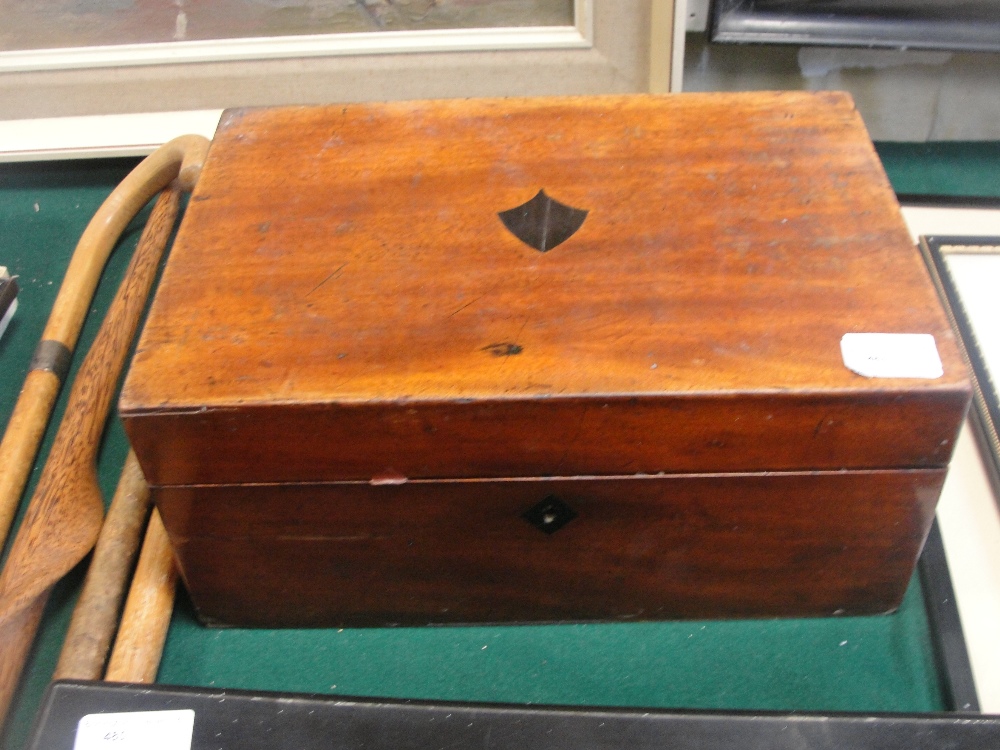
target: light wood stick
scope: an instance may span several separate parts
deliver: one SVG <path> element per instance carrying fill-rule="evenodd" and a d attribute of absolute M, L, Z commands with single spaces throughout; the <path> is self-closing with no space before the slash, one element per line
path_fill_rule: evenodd
<path fill-rule="evenodd" d="M 65 414 L 39 482 L 0 577 L 0 632 L 8 633 L 8 640 L 0 642 L 0 663 L 4 663 L 4 681 L 0 683 L 0 716 L 5 717 L 38 623 L 24 618 L 24 612 L 44 604 L 53 585 L 85 556 L 94 545 L 103 520 L 104 506 L 96 474 L 96 455 L 115 388 L 177 214 L 180 190 L 175 186 L 164 191 L 155 206 L 115 298 L 74 383 Z M 21 626 L 31 631 L 26 636 L 10 630 Z"/>
<path fill-rule="evenodd" d="M 155 680 L 168 630 L 175 597 L 177 573 L 168 537 L 158 512 L 154 508 L 122 617 L 121 624 L 105 677 L 106 681 L 138 683 L 149 683 Z"/>
<path fill-rule="evenodd" d="M 0 686 L 17 685 L 40 623 L 49 594 L 48 590 L 11 616 L 0 620 L 0 642 L 4 654 L 0 658 Z M 13 689 L 0 696 L 3 703 L 2 709 L 6 713 L 13 698 Z"/>
<path fill-rule="evenodd" d="M 61 386 L 61 377 L 50 370 L 32 369 L 28 373 L 9 421 L 0 448 L 0 541 L 0 548 L 4 544 L 18 507 L 19 502 Z"/>
<path fill-rule="evenodd" d="M 77 679 L 98 680 L 102 677 L 119 618 L 129 576 L 132 571 L 149 508 L 149 490 L 134 453 L 129 451 L 116 491 L 100 533 L 81 593 L 75 608 L 53 679 Z"/>
<path fill-rule="evenodd" d="M 0 548 L 5 542 L 21 497 L 85 318 L 105 264 L 123 230 L 139 210 L 176 178 L 184 189 L 190 189 L 196 181 L 207 151 L 208 141 L 200 136 L 183 136 L 167 143 L 138 165 L 106 199 L 86 228 L 74 252 L 27 376 L 0 445 Z"/>

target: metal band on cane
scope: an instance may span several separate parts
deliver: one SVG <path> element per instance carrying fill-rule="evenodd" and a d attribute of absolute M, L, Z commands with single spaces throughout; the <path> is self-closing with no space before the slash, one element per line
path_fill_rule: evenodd
<path fill-rule="evenodd" d="M 36 348 L 29 365 L 29 371 L 46 371 L 51 372 L 56 376 L 60 383 L 64 382 L 69 370 L 72 357 L 72 352 L 67 346 L 57 340 L 42 340 Z"/>

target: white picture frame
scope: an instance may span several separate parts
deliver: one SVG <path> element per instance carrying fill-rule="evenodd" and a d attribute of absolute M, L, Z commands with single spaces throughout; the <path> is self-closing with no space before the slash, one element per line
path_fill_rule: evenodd
<path fill-rule="evenodd" d="M 260 106 L 348 101 L 493 96 L 619 93 L 650 90 L 650 59 L 662 60 L 665 46 L 668 60 L 674 28 L 651 28 L 653 18 L 672 20 L 674 0 L 576 0 L 574 26 L 391 32 L 177 43 L 79 49 L 0 53 L 0 120 L 146 112 L 220 109 L 233 106 Z"/>
<path fill-rule="evenodd" d="M 234 61 L 415 53 L 587 48 L 592 45 L 593 29 L 592 18 L 593 0 L 573 0 L 573 24 L 565 26 L 533 26 L 380 31 L 290 35 L 273 37 L 254 37 L 119 44 L 100 46 L 0 50 L 0 73 Z"/>

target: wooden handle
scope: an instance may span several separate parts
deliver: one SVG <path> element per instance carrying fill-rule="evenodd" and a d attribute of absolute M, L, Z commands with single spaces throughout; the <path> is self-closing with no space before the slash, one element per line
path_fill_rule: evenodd
<path fill-rule="evenodd" d="M 61 385 L 65 367 L 70 359 L 103 269 L 109 256 L 125 226 L 148 201 L 176 178 L 183 189 L 189 189 L 197 179 L 208 148 L 208 141 L 200 136 L 183 136 L 167 143 L 139 164 L 106 199 L 86 228 L 74 252 L 42 337 L 36 357 L 33 362 L 0 446 L 0 548 L 5 542 Z"/>
<path fill-rule="evenodd" d="M 81 593 L 76 605 L 53 678 L 98 680 L 102 677 L 117 624 L 126 587 L 139 547 L 142 531 L 149 511 L 149 490 L 134 453 L 129 451 L 113 500 L 100 533 Z"/>
<path fill-rule="evenodd" d="M 155 680 L 168 630 L 175 597 L 177 573 L 168 537 L 158 512 L 154 509 L 125 607 L 118 635 L 105 677 L 107 681 L 138 683 L 149 683 Z"/>
<path fill-rule="evenodd" d="M 114 300 L 73 385 L 67 408 L 35 493 L 31 501 L 0 577 L 0 628 L 7 628 L 10 622 L 22 622 L 22 612 L 30 607 L 91 550 L 103 521 L 104 504 L 97 481 L 95 460 L 111 400 L 155 275 L 175 221 L 179 205 L 179 188 L 173 187 L 164 191 L 156 204 Z M 4 717 L 24 662 L 24 653 L 13 653 L 6 643 L 0 641 L 0 662 L 6 663 L 6 684 L 0 684 L 0 714 Z M 20 634 L 11 641 L 21 642 Z"/>

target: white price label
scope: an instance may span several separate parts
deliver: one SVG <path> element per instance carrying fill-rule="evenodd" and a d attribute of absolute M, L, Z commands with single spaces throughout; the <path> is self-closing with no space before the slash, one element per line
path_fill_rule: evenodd
<path fill-rule="evenodd" d="M 933 379 L 943 376 L 943 368 L 934 337 L 928 334 L 869 333 L 848 333 L 841 338 L 841 352 L 845 366 L 860 375 L 870 378 L 910 378 Z"/>
<path fill-rule="evenodd" d="M 92 714 L 83 717 L 78 724 L 73 750 L 191 750 L 195 711 L 185 710 Z"/>

